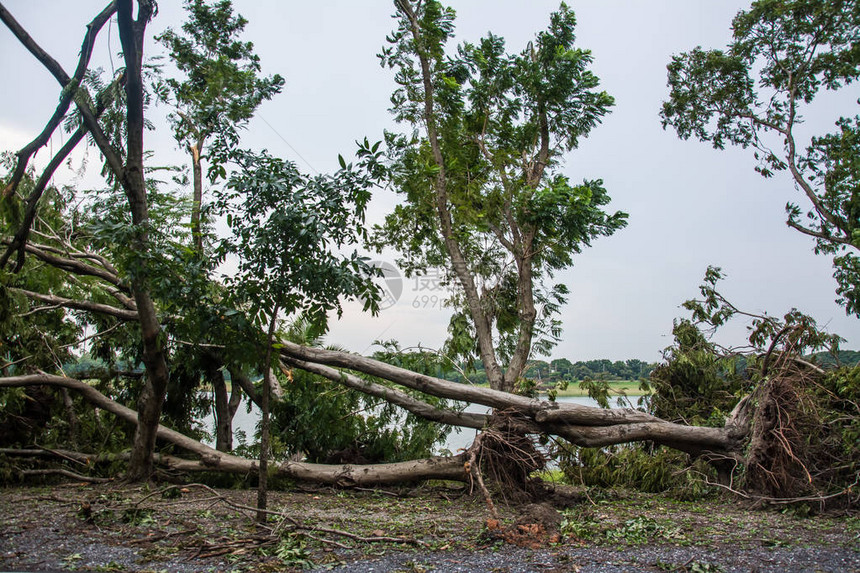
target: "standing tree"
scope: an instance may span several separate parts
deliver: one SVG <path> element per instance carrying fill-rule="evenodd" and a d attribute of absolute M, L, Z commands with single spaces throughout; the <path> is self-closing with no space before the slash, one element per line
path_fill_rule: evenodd
<path fill-rule="evenodd" d="M 354 250 L 351 255 L 341 255 L 336 250 L 354 245 L 364 236 L 363 228 L 364 216 L 379 153 L 364 147 L 359 153 L 363 169 L 359 171 L 346 166 L 333 176 L 306 177 L 293 164 L 267 155 L 237 151 L 233 153 L 239 168 L 229 181 L 226 189 L 218 193 L 218 206 L 233 234 L 221 242 L 221 251 L 238 256 L 239 266 L 237 277 L 227 279 L 227 285 L 234 294 L 236 308 L 245 308 L 253 325 L 267 336 L 259 344 L 260 368 L 264 374 L 260 405 L 262 412 L 259 467 L 258 522 L 266 519 L 270 400 L 272 385 L 277 384 L 272 371 L 273 346 L 279 315 L 302 315 L 320 331 L 324 331 L 328 312 L 341 312 L 340 297 L 356 298 L 365 301 L 365 310 L 376 310 L 379 299 L 367 261 Z"/>
<path fill-rule="evenodd" d="M 491 35 L 476 44 L 462 44 L 454 55 L 445 54 L 445 46 L 453 31 L 454 12 L 435 1 L 396 0 L 398 27 L 381 55 L 382 63 L 395 70 L 399 88 L 391 98 L 396 119 L 413 127 L 414 136 L 386 134 L 390 158 L 392 184 L 405 199 L 376 231 L 377 244 L 397 247 L 405 258 L 399 262 L 410 272 L 431 266 L 443 267 L 458 290 L 451 303 L 456 309 L 450 324 L 449 350 L 458 355 L 480 357 L 492 389 L 513 391 L 534 349 L 547 354 L 561 332 L 555 316 L 569 291 L 564 284 L 548 285 L 555 272 L 572 265 L 572 257 L 599 235 L 610 235 L 627 224 L 625 213 L 606 214 L 602 209 L 610 200 L 600 180 L 572 184 L 559 167 L 564 154 L 576 148 L 608 111 L 614 100 L 598 88 L 598 79 L 587 69 L 593 58 L 587 50 L 574 48 L 574 13 L 564 5 L 551 17 L 550 27 L 518 54 L 506 54 L 503 38 Z"/>
<path fill-rule="evenodd" d="M 860 52 L 857 41 L 860 30 L 860 3 L 855 0 L 759 0 L 747 11 L 739 13 L 733 21 L 733 41 L 725 51 L 696 49 L 674 57 L 668 68 L 669 100 L 664 103 L 661 115 L 664 127 L 672 125 L 683 140 L 693 136 L 722 150 L 726 143 L 753 148 L 758 172 L 767 178 L 786 169 L 808 202 L 805 220 L 801 206 L 790 202 L 786 207 L 788 226 L 815 239 L 815 253 L 833 254 L 839 301 L 849 314 L 860 316 L 860 167 L 860 116 L 839 119 L 837 132 L 811 138 L 805 151 L 798 141 L 803 108 L 811 103 L 821 89 L 838 90 L 860 77 Z"/>
<path fill-rule="evenodd" d="M 75 77 L 71 79 L 58 63 L 39 46 L 1 5 L 0 14 L 5 24 L 31 53 L 52 73 L 62 87 L 61 103 L 43 132 L 49 136 L 66 114 L 69 102 L 73 101 L 80 112 L 83 123 L 102 153 L 110 172 L 124 193 L 131 218 L 129 245 L 134 254 L 128 270 L 130 288 L 140 329 L 142 357 L 146 372 L 138 409 L 138 421 L 128 469 L 128 479 L 133 480 L 147 479 L 152 471 L 152 458 L 161 411 L 168 382 L 167 353 L 157 312 L 151 295 L 149 217 L 143 158 L 144 105 L 143 66 L 143 49 L 145 29 L 155 9 L 154 3 L 149 0 L 138 0 L 136 18 L 133 13 L 135 4 L 132 0 L 117 0 L 102 12 L 88 31 Z M 115 10 L 117 15 L 119 32 L 125 65 L 124 77 L 126 98 L 126 139 L 124 148 L 118 147 L 108 138 L 98 121 L 91 99 L 81 87 L 95 35 Z M 27 147 L 19 153 L 19 166 L 26 166 L 32 152 Z M 12 193 L 17 183 L 14 176 L 10 186 Z M 23 240 L 19 247 L 23 253 L 25 247 Z"/>
<path fill-rule="evenodd" d="M 221 0 L 209 5 L 202 0 L 186 0 L 185 5 L 188 17 L 180 33 L 169 28 L 156 39 L 169 49 L 171 60 L 184 78 L 170 78 L 157 83 L 156 90 L 160 99 L 172 105 L 174 110 L 169 116 L 176 140 L 190 153 L 192 167 L 191 238 L 197 258 L 204 259 L 203 198 L 203 159 L 208 160 L 210 180 L 226 176 L 225 164 L 239 140 L 239 132 L 253 115 L 260 104 L 280 92 L 284 82 L 282 76 L 260 77 L 260 60 L 253 50 L 253 44 L 239 39 L 248 21 L 240 15 L 234 15 L 231 0 Z M 229 397 L 222 373 L 224 354 L 211 350 L 201 353 L 201 362 L 215 397 L 216 441 L 219 450 L 230 451 L 232 444 L 232 416 L 237 406 L 238 393 Z"/>
<path fill-rule="evenodd" d="M 254 114 L 259 105 L 281 91 L 284 81 L 279 75 L 261 78 L 259 58 L 253 51 L 253 44 L 238 39 L 248 21 L 240 15 L 234 16 L 231 0 L 220 0 L 212 6 L 201 0 L 186 0 L 185 5 L 189 15 L 182 27 L 183 35 L 170 28 L 156 38 L 170 50 L 170 57 L 185 79 L 168 78 L 158 88 L 160 98 L 175 105 L 175 110 L 170 116 L 176 140 L 187 149 L 192 158 L 193 192 L 191 223 L 193 242 L 198 254 L 203 255 L 203 233 L 201 223 L 203 188 L 202 162 L 205 144 L 210 137 L 216 137 L 215 145 L 220 151 L 207 157 L 210 161 L 210 176 L 224 175 L 223 162 L 226 158 L 223 152 L 238 142 L 238 132 Z"/>

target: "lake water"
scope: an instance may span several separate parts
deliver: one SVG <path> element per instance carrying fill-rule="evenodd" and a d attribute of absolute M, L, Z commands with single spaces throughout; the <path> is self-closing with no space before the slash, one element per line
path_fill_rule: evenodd
<path fill-rule="evenodd" d="M 248 411 L 247 404 L 243 401 L 235 414 L 233 422 L 234 435 L 240 431 L 245 433 L 247 441 L 252 441 L 260 417 L 260 411 L 255 405 Z M 468 448 L 472 443 L 479 430 L 467 428 L 454 428 L 448 436 L 445 443 L 437 446 L 437 451 L 446 450 L 456 454 L 458 450 Z M 588 397 L 560 397 L 556 400 L 560 403 L 574 403 L 597 407 L 596 401 Z M 202 421 L 207 431 L 214 437 L 214 417 L 211 412 Z M 466 412 L 477 413 L 485 413 L 489 411 L 489 407 L 472 404 L 466 408 Z M 214 447 L 214 439 L 203 442 Z M 234 438 L 234 445 L 238 445 L 238 440 Z"/>
<path fill-rule="evenodd" d="M 457 428 L 455 427 L 448 436 L 445 444 L 436 447 L 440 450 L 445 448 L 455 455 L 461 449 L 466 449 L 471 445 L 479 430 L 468 428 Z M 575 403 L 584 405 L 597 407 L 598 405 L 594 399 L 587 397 L 558 397 L 556 401 L 560 403 Z M 465 411 L 472 413 L 486 413 L 491 409 L 481 405 L 470 404 Z"/>

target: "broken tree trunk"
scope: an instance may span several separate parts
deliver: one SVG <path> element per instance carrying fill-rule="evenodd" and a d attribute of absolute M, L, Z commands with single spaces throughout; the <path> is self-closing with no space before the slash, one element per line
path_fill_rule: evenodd
<path fill-rule="evenodd" d="M 650 441 L 696 455 L 708 452 L 722 454 L 736 452 L 749 432 L 748 416 L 736 411 L 723 428 L 688 426 L 668 422 L 634 409 L 606 409 L 570 403 L 560 403 L 523 397 L 505 392 L 453 382 L 418 373 L 358 355 L 339 351 L 306 347 L 286 341 L 279 341 L 279 348 L 284 359 L 303 369 L 320 374 L 357 390 L 375 395 L 379 390 L 345 372 L 330 369 L 324 370 L 320 365 L 347 369 L 378 377 L 437 397 L 483 405 L 497 410 L 516 411 L 521 417 L 521 432 L 526 433 L 541 433 L 559 436 L 579 446 L 596 447 L 639 441 Z M 478 420 L 474 418 L 457 419 L 452 411 L 445 417 L 446 423 L 471 427 Z M 433 416 L 442 417 L 437 408 Z"/>
<path fill-rule="evenodd" d="M 365 487 L 434 479 L 464 481 L 469 480 L 464 468 L 466 459 L 464 455 L 437 457 L 395 463 L 360 465 L 330 465 L 288 461 L 272 465 L 271 474 L 299 480 L 342 486 L 354 486 Z M 196 461 L 173 456 L 155 455 L 154 461 L 171 469 L 182 471 L 216 471 L 237 474 L 256 474 L 258 469 L 258 462 L 222 452 L 210 447 L 169 428 L 159 425 L 157 429 L 157 438 L 173 444 L 199 457 Z M 138 413 L 114 401 L 83 381 L 65 377 L 45 374 L 0 378 L 0 387 L 21 387 L 45 385 L 76 390 L 91 404 L 115 415 L 129 424 L 138 425 Z"/>

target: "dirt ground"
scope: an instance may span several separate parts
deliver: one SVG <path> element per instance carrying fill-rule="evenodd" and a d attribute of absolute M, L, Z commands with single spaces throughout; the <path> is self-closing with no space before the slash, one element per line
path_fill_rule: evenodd
<path fill-rule="evenodd" d="M 379 572 L 519 571 L 572 572 L 673 571 L 694 573 L 805 571 L 860 572 L 860 516 L 853 514 L 802 516 L 797 512 L 745 509 L 729 499 L 685 503 L 657 495 L 567 490 L 552 500 L 559 513 L 546 504 L 512 507 L 499 502 L 500 521 L 491 521 L 484 501 L 458 488 L 430 487 L 393 491 L 298 489 L 270 493 L 270 520 L 264 529 L 253 524 L 254 491 L 214 489 L 200 486 L 69 484 L 53 486 L 0 488 L 0 571 L 147 571 L 156 572 L 325 570 Z"/>

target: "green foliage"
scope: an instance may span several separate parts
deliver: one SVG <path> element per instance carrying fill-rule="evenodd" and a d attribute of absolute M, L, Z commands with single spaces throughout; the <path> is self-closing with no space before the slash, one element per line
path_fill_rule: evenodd
<path fill-rule="evenodd" d="M 703 462 L 696 462 L 692 468 L 687 468 L 690 462 L 686 454 L 662 446 L 620 445 L 603 448 L 579 448 L 561 452 L 560 466 L 569 483 L 612 489 L 629 488 L 651 493 L 666 492 L 676 499 L 685 500 L 699 499 L 714 492 L 714 488 L 706 484 L 706 478 L 713 478 L 713 470 Z"/>
<path fill-rule="evenodd" d="M 830 372 L 817 385 L 813 385 L 805 389 L 809 400 L 805 402 L 806 407 L 812 410 L 813 420 L 805 437 L 806 447 L 811 449 L 811 456 L 823 473 L 815 476 L 820 482 L 829 485 L 831 490 L 850 485 L 856 478 L 860 469 L 860 366 L 838 368 Z"/>
<path fill-rule="evenodd" d="M 562 513 L 563 519 L 559 527 L 559 533 L 564 536 L 584 540 L 591 538 L 599 529 L 599 523 L 591 519 L 584 519 L 575 512 L 567 510 Z"/>
<path fill-rule="evenodd" d="M 677 563 L 665 562 L 658 559 L 655 565 L 660 570 L 672 572 L 701 573 L 722 573 L 726 570 L 721 566 L 714 563 L 695 561 L 688 561 L 684 563 Z"/>
<path fill-rule="evenodd" d="M 168 78 L 156 84 L 156 91 L 161 100 L 172 103 L 176 110 L 170 114 L 176 140 L 187 145 L 202 145 L 205 140 L 214 135 L 217 139 L 216 148 L 210 156 L 210 177 L 224 176 L 223 166 L 229 150 L 238 140 L 238 132 L 248 121 L 262 102 L 268 100 L 281 91 L 284 81 L 281 76 L 259 77 L 261 69 L 259 57 L 254 53 L 253 43 L 240 41 L 239 37 L 248 22 L 240 15 L 234 15 L 231 0 L 222 0 L 209 4 L 203 0 L 185 0 L 188 20 L 182 26 L 182 34 L 170 28 L 155 39 L 168 47 L 170 58 L 185 78 Z"/>
<path fill-rule="evenodd" d="M 607 541 L 612 544 L 619 544 L 638 545 L 663 541 L 684 539 L 684 535 L 679 525 L 665 520 L 658 520 L 644 516 L 640 516 L 628 519 L 617 525 L 610 524 L 596 520 L 592 513 L 575 510 L 568 510 L 563 512 L 563 519 L 559 530 L 562 535 L 575 538 L 579 540 L 594 540 Z"/>
<path fill-rule="evenodd" d="M 676 342 L 664 352 L 664 362 L 652 371 L 648 384 L 653 392 L 642 408 L 661 419 L 700 426 L 724 427 L 728 415 L 743 397 L 752 395 L 757 406 L 752 432 L 761 431 L 756 452 L 748 452 L 748 464 L 765 466 L 762 475 L 780 474 L 774 461 L 780 459 L 782 445 L 765 446 L 775 440 L 790 444 L 785 457 L 785 479 L 780 475 L 773 478 L 781 486 L 800 475 L 806 489 L 785 495 L 832 493 L 851 484 L 856 475 L 832 468 L 855 468 L 858 438 L 856 389 L 856 370 L 839 369 L 810 381 L 809 372 L 795 374 L 794 359 L 826 347 L 836 358 L 840 337 L 820 331 L 812 319 L 793 309 L 782 318 L 746 313 L 733 306 L 716 288 L 723 275 L 718 268 L 710 267 L 700 288 L 702 298 L 685 302 L 683 306 L 691 312 L 692 318 L 675 321 L 673 332 Z M 682 453 L 645 443 L 596 449 L 576 448 L 562 452 L 561 468 L 570 482 L 605 487 L 631 487 L 651 492 L 670 490 L 680 498 L 694 498 L 709 492 L 706 481 L 715 479 L 713 468 Z M 748 349 L 745 353 L 723 348 L 711 342 L 707 335 L 738 316 L 748 320 Z M 736 486 L 757 486 L 743 471 L 736 472 Z M 602 393 L 607 407 L 605 381 L 590 381 L 590 391 Z"/>
<path fill-rule="evenodd" d="M 133 526 L 150 526 L 157 525 L 157 521 L 154 516 L 155 511 L 150 508 L 142 508 L 134 507 L 123 510 L 122 521 Z"/>
<path fill-rule="evenodd" d="M 685 320 L 676 321 L 673 331 L 676 343 L 664 353 L 665 361 L 652 372 L 649 382 L 652 390 L 650 412 L 664 420 L 717 427 L 724 425 L 725 417 L 741 396 L 751 390 L 753 383 L 747 376 L 746 361 L 735 355 L 721 353 L 692 322 Z"/>
<path fill-rule="evenodd" d="M 172 318 L 163 322 L 163 332 L 172 339 L 222 343 L 226 340 L 232 343 L 249 335 L 220 318 L 226 311 L 223 302 L 223 288 L 210 279 L 211 272 L 223 260 L 217 257 L 199 259 L 188 245 L 190 236 L 189 227 L 184 223 L 189 202 L 183 195 L 180 182 L 175 178 L 161 180 L 158 175 L 175 173 L 174 169 L 156 168 L 148 171 L 149 220 L 146 229 L 150 247 L 145 255 L 128 247 L 138 230 L 133 226 L 122 194 L 115 190 L 98 190 L 89 193 L 92 206 L 85 211 L 70 213 L 80 245 L 111 260 L 121 278 L 128 281 L 144 270 L 150 277 L 151 293 L 162 313 Z M 138 323 L 118 323 L 115 319 L 91 313 L 80 318 L 97 330 L 109 333 L 95 338 L 89 349 L 90 355 L 101 362 L 102 371 L 95 376 L 103 380 L 102 390 L 134 409 L 139 392 L 140 377 L 120 377 L 108 384 L 118 371 L 134 372 L 143 361 Z M 180 345 L 174 348 L 169 364 L 170 376 L 163 412 L 168 425 L 195 438 L 202 435 L 196 420 L 208 409 L 208 402 L 198 392 L 209 358 L 197 348 Z M 78 296 L 109 304 L 116 304 L 111 296 L 95 289 Z"/>
<path fill-rule="evenodd" d="M 626 521 L 617 529 L 606 531 L 607 538 L 633 545 L 640 545 L 651 541 L 656 538 L 670 539 L 677 538 L 682 536 L 680 527 L 676 525 L 670 526 L 664 523 L 660 523 L 653 518 L 645 517 L 636 517 Z"/>
<path fill-rule="evenodd" d="M 19 272 L 0 271 L 0 366 L 6 375 L 32 371 L 39 368 L 53 370 L 71 358 L 69 347 L 81 333 L 80 325 L 62 309 L 43 303 L 31 303 L 27 297 L 18 290 L 59 293 L 70 292 L 70 287 L 63 272 L 28 260 Z M 62 221 L 69 200 L 65 191 L 49 185 L 41 199 L 40 220 L 33 225 L 36 232 L 50 232 L 50 225 Z M 21 221 L 23 205 L 18 196 L 4 197 L 0 201 L 0 233 L 7 237 L 14 235 Z M 7 154 L 0 163 L 0 186 L 4 186 L 11 175 L 13 157 Z M 27 197 L 36 184 L 33 171 L 26 173 L 19 186 L 19 194 Z"/>
<path fill-rule="evenodd" d="M 334 382 L 299 370 L 292 370 L 292 379 L 284 382 L 285 397 L 272 405 L 273 451 L 277 456 L 288 457 L 295 454 L 303 454 L 307 461 L 321 463 L 371 463 L 403 461 L 432 455 L 432 445 L 444 439 L 451 428 L 443 428 L 410 414 L 405 414 L 398 408 L 380 399 L 374 399 L 363 394 L 351 391 Z"/>
<path fill-rule="evenodd" d="M 661 112 L 664 127 L 672 126 L 683 140 L 692 136 L 721 150 L 727 144 L 753 148 L 758 172 L 768 178 L 781 171 L 788 171 L 811 205 L 805 214 L 797 204 L 787 204 L 787 225 L 816 239 L 816 253 L 833 254 L 838 300 L 849 314 L 860 316 L 860 266 L 856 252 L 860 249 L 860 198 L 858 194 L 860 137 L 860 116 L 844 117 L 837 122 L 838 132 L 812 138 L 804 154 L 796 139 L 796 126 L 802 122 L 802 107 L 811 103 L 821 89 L 837 90 L 860 78 L 860 53 L 855 42 L 860 21 L 860 4 L 855 0 L 758 0 L 748 11 L 740 12 L 733 21 L 733 41 L 725 51 L 696 49 L 674 57 L 668 67 L 669 98 Z"/>
<path fill-rule="evenodd" d="M 351 167 L 339 170 L 335 175 L 309 177 L 300 173 L 295 165 L 264 153 L 256 154 L 246 151 L 236 151 L 234 156 L 239 168 L 231 177 L 225 189 L 216 192 L 218 213 L 224 216 L 232 235 L 220 241 L 219 252 L 224 256 L 230 254 L 238 257 L 238 274 L 224 280 L 238 306 L 247 307 L 250 322 L 263 331 L 276 307 L 287 314 L 300 313 L 323 325 L 330 310 L 341 312 L 341 296 L 364 300 L 366 310 L 375 310 L 380 299 L 372 280 L 373 273 L 367 258 L 359 256 L 356 250 L 347 256 L 337 252 L 355 245 L 364 234 L 364 214 L 373 181 L 371 173 L 379 154 L 360 155 L 364 170 L 360 173 Z"/>
<path fill-rule="evenodd" d="M 300 454 L 313 463 L 369 463 L 403 461 L 430 456 L 435 445 L 444 441 L 452 427 L 436 424 L 404 411 L 381 399 L 349 390 L 343 386 L 320 376 L 293 369 L 286 378 L 280 379 L 285 397 L 272 405 L 273 451 L 278 458 Z M 417 372 L 434 375 L 442 370 L 445 360 L 434 353 L 403 351 L 394 342 L 383 342 L 381 350 L 374 353 L 373 358 Z M 306 318 L 293 322 L 284 336 L 294 342 L 314 346 L 321 344 L 318 325 Z M 457 409 L 445 400 L 410 390 L 404 390 L 439 408 Z M 376 384 L 391 385 L 386 380 L 364 376 Z"/>
<path fill-rule="evenodd" d="M 700 287 L 701 299 L 687 300 L 682 306 L 691 312 L 693 321 L 709 328 L 712 332 L 733 318 L 740 316 L 749 318 L 748 337 L 751 348 L 763 352 L 779 343 L 799 355 L 824 348 L 836 352 L 842 339 L 838 335 L 830 334 L 818 329 L 814 320 L 794 309 L 785 314 L 782 320 L 765 314 L 757 315 L 741 311 L 732 304 L 717 290 L 716 285 L 724 276 L 720 268 L 711 266 L 707 269 L 703 283 Z"/>
<path fill-rule="evenodd" d="M 294 568 L 305 569 L 313 568 L 314 564 L 310 557 L 310 555 L 299 535 L 295 534 L 288 534 L 280 539 L 274 551 L 274 555 L 286 566 Z"/>

